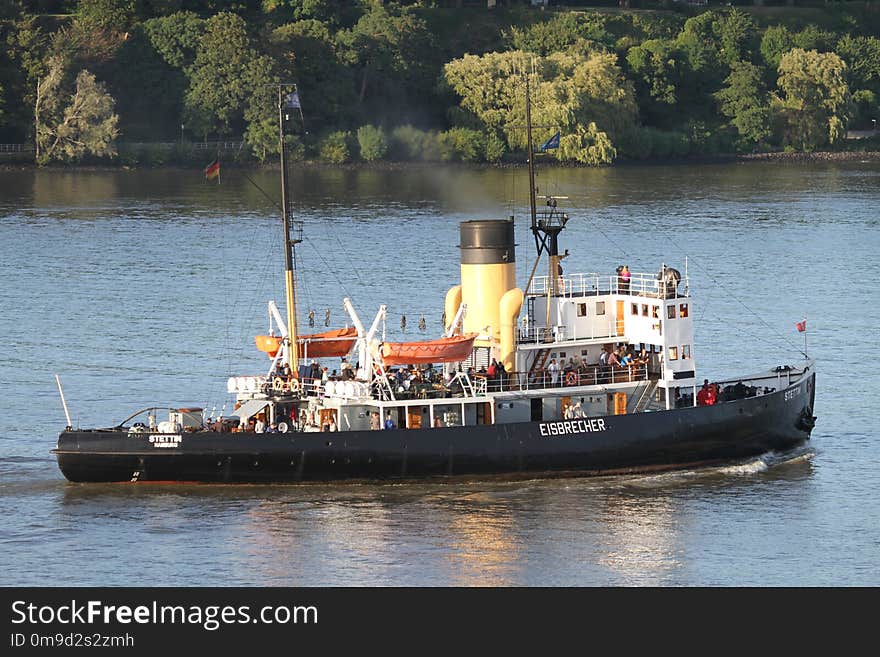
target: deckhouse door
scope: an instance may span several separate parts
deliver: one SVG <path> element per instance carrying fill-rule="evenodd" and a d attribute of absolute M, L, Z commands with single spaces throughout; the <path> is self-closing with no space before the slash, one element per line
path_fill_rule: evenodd
<path fill-rule="evenodd" d="M 616 330 L 618 336 L 623 336 L 625 333 L 625 301 L 619 299 L 616 303 Z"/>

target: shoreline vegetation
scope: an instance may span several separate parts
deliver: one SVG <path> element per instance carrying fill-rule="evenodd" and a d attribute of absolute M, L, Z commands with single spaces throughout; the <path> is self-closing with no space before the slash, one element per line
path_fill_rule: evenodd
<path fill-rule="evenodd" d="M 880 150 L 858 151 L 782 152 L 770 152 L 743 154 L 692 155 L 675 158 L 642 160 L 617 160 L 611 167 L 645 166 L 649 167 L 678 166 L 698 164 L 741 164 L 771 162 L 792 164 L 809 163 L 880 162 Z M 443 167 L 455 167 L 475 169 L 495 169 L 524 168 L 528 166 L 523 162 L 426 162 L 392 161 L 332 163 L 315 160 L 301 160 L 296 165 L 305 168 L 324 169 L 391 171 Z M 178 164 L 144 165 L 93 164 L 74 166 L 64 164 L 40 165 L 34 162 L 0 162 L 0 171 L 22 171 L 35 170 L 53 172 L 102 172 L 156 170 L 200 171 L 201 167 Z M 243 162 L 224 164 L 224 169 L 251 171 L 256 170 L 277 170 L 280 166 L 276 163 Z M 593 165 L 551 161 L 539 163 L 541 167 L 593 168 Z"/>
<path fill-rule="evenodd" d="M 880 149 L 880 3 L 813 0 L 736 1 L 698 6 L 673 0 L 599 0 L 562 6 L 520 0 L 478 1 L 271 0 L 146 2 L 138 0 L 14 0 L 0 12 L 0 168 L 28 158 L 42 166 L 113 167 L 204 166 L 216 156 L 228 165 L 259 166 L 277 156 L 278 99 L 290 109 L 288 147 L 290 160 L 341 166 L 383 167 L 397 163 L 508 166 L 525 158 L 525 80 L 530 84 L 536 152 L 562 166 L 597 166 L 683 162 L 839 160 L 871 156 L 842 154 Z M 279 83 L 296 81 L 297 96 L 278 93 Z"/>

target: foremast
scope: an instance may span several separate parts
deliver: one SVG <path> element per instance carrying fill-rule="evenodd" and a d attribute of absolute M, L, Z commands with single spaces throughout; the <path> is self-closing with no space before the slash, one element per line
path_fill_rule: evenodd
<path fill-rule="evenodd" d="M 282 218 L 285 259 L 285 281 L 288 342 L 285 352 L 286 361 L 293 376 L 298 378 L 299 371 L 298 366 L 299 355 L 298 346 L 298 330 L 296 310 L 296 282 L 295 259 L 295 245 L 301 242 L 301 239 L 291 238 L 290 223 L 290 207 L 288 185 L 287 165 L 285 151 L 284 128 L 286 115 L 285 110 L 293 109 L 284 92 L 285 88 L 291 88 L 291 94 L 296 94 L 296 86 L 280 84 L 278 90 L 279 144 L 281 172 Z"/>

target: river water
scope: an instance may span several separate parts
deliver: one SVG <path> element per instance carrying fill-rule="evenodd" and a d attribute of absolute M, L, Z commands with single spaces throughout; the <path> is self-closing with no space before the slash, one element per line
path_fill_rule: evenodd
<path fill-rule="evenodd" d="M 656 272 L 664 262 L 689 274 L 696 329 L 695 361 L 700 379 L 730 377 L 797 360 L 805 342 L 793 325 L 807 317 L 808 354 L 818 360 L 816 427 L 809 445 L 788 455 L 771 454 L 725 467 L 649 476 L 441 484 L 256 486 L 76 485 L 65 482 L 49 452 L 65 422 L 53 374 L 60 374 L 75 426 L 108 426 L 149 405 L 223 407 L 227 376 L 262 372 L 267 364 L 251 338 L 267 329 L 267 299 L 284 300 L 277 170 L 250 174 L 224 167 L 220 185 L 205 182 L 200 171 L 0 172 L 0 585 L 215 586 L 229 585 L 600 586 L 879 585 L 880 577 L 880 450 L 878 443 L 877 315 L 880 300 L 874 280 L 879 250 L 880 163 L 850 162 L 831 164 L 765 163 L 539 170 L 539 192 L 560 195 L 572 218 L 562 238 L 565 272 L 610 272 L 625 262 L 635 271 Z M 418 335 L 422 316 L 430 336 L 439 334 L 444 293 L 458 278 L 458 221 L 517 216 L 518 279 L 524 285 L 535 256 L 528 227 L 526 172 L 522 169 L 406 168 L 398 170 L 309 169 L 291 172 L 294 206 L 306 240 L 297 248 L 302 325 L 313 310 L 315 330 L 345 323 L 341 300 L 348 295 L 366 322 L 386 302 L 388 338 Z"/>

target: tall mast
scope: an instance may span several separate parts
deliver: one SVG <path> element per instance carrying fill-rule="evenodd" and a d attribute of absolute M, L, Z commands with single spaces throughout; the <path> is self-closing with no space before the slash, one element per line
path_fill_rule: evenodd
<path fill-rule="evenodd" d="M 285 104 L 283 91 L 285 86 L 293 86 L 295 90 L 295 85 L 278 85 L 278 96 L 279 136 L 281 175 L 282 209 L 282 218 L 285 258 L 285 276 L 286 304 L 289 344 L 286 353 L 286 360 L 294 377 L 298 377 L 298 338 L 296 314 L 296 283 L 294 263 L 295 263 L 294 250 L 295 244 L 300 243 L 301 239 L 291 239 L 290 232 L 290 219 L 288 181 L 284 137 Z"/>
<path fill-rule="evenodd" d="M 531 105 L 530 96 L 529 75 L 527 71 L 525 78 L 527 138 L 529 182 L 529 193 L 531 217 L 531 229 L 534 236 L 537 253 L 536 268 L 541 255 L 545 250 L 548 254 L 549 263 L 547 296 L 557 295 L 561 288 L 560 261 L 568 254 L 560 255 L 558 248 L 558 236 L 568 219 L 567 214 L 556 211 L 556 200 L 548 198 L 548 208 L 543 211 L 540 223 L 537 218 L 534 157 L 532 137 Z M 548 301 L 547 308 L 547 326 L 550 321 L 550 305 Z M 531 275 L 527 289 L 531 284 Z"/>
<path fill-rule="evenodd" d="M 535 187 L 534 158 L 532 136 L 532 128 L 530 104 L 529 74 L 527 70 L 525 78 L 526 98 L 527 149 L 528 153 L 529 193 L 531 218 L 531 229 L 536 234 L 537 228 L 536 193 Z"/>

